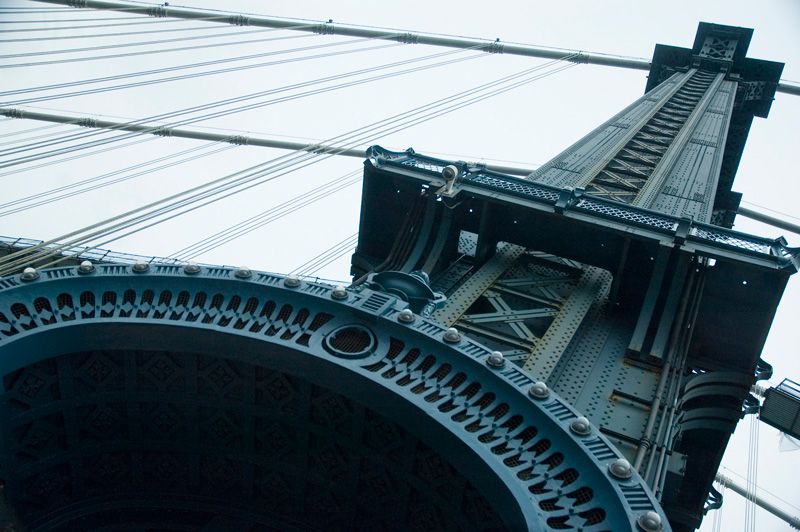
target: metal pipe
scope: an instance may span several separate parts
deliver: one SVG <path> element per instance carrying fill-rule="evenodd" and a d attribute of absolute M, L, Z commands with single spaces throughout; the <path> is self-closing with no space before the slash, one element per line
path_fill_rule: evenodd
<path fill-rule="evenodd" d="M 652 482 L 649 480 L 656 455 L 660 446 L 663 450 L 663 444 L 662 437 L 664 437 L 664 430 L 668 425 L 668 417 L 669 409 L 672 405 L 672 400 L 677 392 L 679 368 L 674 365 L 669 380 L 670 382 L 666 396 L 665 407 L 660 419 L 658 423 L 658 427 L 656 432 L 654 449 L 649 455 L 646 468 L 642 476 L 650 485 L 654 490 L 657 482 L 654 478 Z"/>
<path fill-rule="evenodd" d="M 684 330 L 682 337 L 681 344 L 682 355 L 679 367 L 684 369 L 688 356 L 689 346 L 695 329 L 695 325 L 700 306 L 705 283 L 705 278 L 706 270 L 701 270 L 697 287 L 693 294 L 692 298 L 687 326 Z M 654 492 L 658 500 L 662 500 L 661 499 L 666 478 L 666 472 L 668 465 L 666 460 L 667 450 L 671 448 L 674 428 L 673 422 L 677 409 L 679 397 L 677 393 L 670 407 L 670 420 L 668 426 L 664 444 L 662 447 L 655 476 L 654 483 L 656 487 Z"/>
<path fill-rule="evenodd" d="M 260 16 L 242 15 L 224 15 L 195 10 L 158 5 L 143 6 L 118 2 L 95 0 L 38 0 L 47 3 L 94 9 L 120 11 L 158 17 L 168 17 L 221 23 L 235 25 L 285 29 L 315 33 L 379 39 L 409 44 L 421 44 L 463 49 L 474 49 L 492 53 L 554 59 L 563 59 L 571 62 L 649 71 L 651 66 L 648 61 L 591 54 L 568 50 L 549 49 L 523 45 L 514 45 L 474 38 L 456 38 L 397 31 L 369 29 L 361 27 L 319 22 L 311 24 Z"/>
<path fill-rule="evenodd" d="M 683 321 L 685 312 L 694 284 L 694 276 L 689 276 L 688 282 L 681 274 L 683 285 L 678 309 L 670 329 L 667 345 L 670 346 L 652 402 L 647 424 L 639 444 L 632 468 L 640 471 L 646 453 L 652 446 L 651 438 L 655 424 L 664 395 L 665 386 L 674 361 L 677 356 L 677 341 L 681 331 L 680 325 Z M 680 278 L 676 276 L 672 282 L 676 281 Z"/>
<path fill-rule="evenodd" d="M 715 481 L 721 485 L 732 490 L 742 496 L 753 501 L 762 508 L 788 523 L 792 528 L 800 530 L 800 519 L 789 514 L 765 500 L 756 494 L 748 492 L 747 488 L 739 485 L 729 478 L 718 472 L 715 477 Z"/>
<path fill-rule="evenodd" d="M 737 210 L 737 214 L 758 221 L 792 232 L 796 234 L 800 234 L 800 225 L 794 224 L 757 211 L 752 210 L 745 207 L 739 206 Z"/>

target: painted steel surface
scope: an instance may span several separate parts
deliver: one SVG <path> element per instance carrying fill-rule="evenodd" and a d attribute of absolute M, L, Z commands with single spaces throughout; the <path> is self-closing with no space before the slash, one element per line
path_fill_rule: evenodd
<path fill-rule="evenodd" d="M 147 272 L 134 273 L 131 266 L 99 265 L 82 275 L 76 267 L 47 270 L 28 282 L 16 277 L 0 280 L 0 368 L 4 377 L 2 474 L 8 494 L 21 516 L 44 530 L 58 520 L 87 518 L 108 503 L 88 487 L 100 476 L 139 467 L 142 475 L 171 461 L 144 451 L 157 444 L 169 449 L 172 456 L 208 456 L 210 451 L 227 453 L 232 461 L 244 455 L 258 461 L 254 446 L 245 452 L 225 438 L 250 438 L 259 433 L 246 419 L 251 412 L 259 420 L 258 407 L 247 394 L 266 393 L 253 385 L 236 392 L 237 368 L 245 374 L 268 373 L 271 377 L 309 384 L 308 389 L 346 405 L 361 405 L 412 435 L 452 468 L 443 467 L 458 485 L 475 487 L 464 492 L 487 502 L 508 530 L 551 530 L 568 524 L 589 531 L 636 529 L 635 520 L 644 512 L 660 510 L 638 475 L 620 482 L 607 469 L 621 455 L 595 430 L 583 437 L 569 428 L 579 413 L 553 393 L 540 402 L 526 393 L 534 381 L 513 364 L 497 369 L 485 364 L 491 352 L 470 340 L 443 341 L 444 327 L 419 317 L 404 325 L 396 318 L 405 305 L 392 296 L 366 289 L 348 293 L 346 300 L 333 300 L 331 286 L 305 282 L 288 288 L 281 277 L 252 271 L 248 277 L 226 268 L 203 268 L 194 275 L 177 266 L 151 265 Z M 192 412 L 187 430 L 199 438 L 170 437 L 169 408 L 177 403 Z M 184 381 L 188 366 L 210 388 L 209 395 L 164 384 Z M 133 473 L 119 477 L 140 497 L 149 492 Z M 158 426 L 158 419 L 165 421 L 162 434 L 149 436 L 141 430 Z M 342 487 L 336 493 L 344 501 L 361 491 Z M 110 426 L 128 436 L 103 438 L 101 433 Z M 465 522 L 452 529 L 483 529 Z M 228 498 L 217 501 L 230 514 Z M 184 376 L 173 382 L 172 372 Z"/>

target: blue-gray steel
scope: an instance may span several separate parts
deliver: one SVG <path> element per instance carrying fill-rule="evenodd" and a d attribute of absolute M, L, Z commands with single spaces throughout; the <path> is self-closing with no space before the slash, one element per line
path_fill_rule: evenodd
<path fill-rule="evenodd" d="M 788 247 L 784 239 L 769 239 L 649 209 L 602 197 L 586 194 L 583 189 L 564 188 L 533 182 L 487 170 L 480 166 L 463 163 L 462 173 L 457 183 L 460 190 L 503 199 L 510 203 L 518 203 L 522 200 L 525 206 L 533 210 L 556 212 L 592 225 L 608 226 L 646 238 L 689 244 L 700 253 L 709 256 L 748 256 L 765 266 L 795 270 L 800 266 L 800 250 Z M 412 149 L 405 152 L 392 152 L 374 145 L 368 152 L 370 160 L 375 167 L 420 180 L 434 186 L 442 182 L 441 171 L 450 162 L 416 153 Z"/>
<path fill-rule="evenodd" d="M 1 467 L 8 497 L 33 530 L 51 530 L 54 523 L 76 523 L 110 503 L 98 495 L 81 500 L 98 477 L 127 479 L 136 488 L 136 476 L 117 475 L 138 458 L 139 475 L 148 468 L 167 467 L 166 462 L 147 463 L 147 450 L 158 445 L 180 458 L 220 451 L 241 468 L 260 461 L 254 447 L 228 445 L 232 433 L 246 440 L 259 435 L 246 418 L 260 416 L 257 402 L 229 386 L 237 367 L 269 368 L 371 408 L 438 451 L 489 503 L 509 530 L 552 530 L 571 526 L 586 530 L 636 530 L 636 519 L 648 511 L 661 511 L 639 475 L 620 481 L 607 468 L 621 456 L 595 428 L 585 437 L 569 429 L 579 414 L 553 392 L 541 402 L 527 395 L 533 380 L 514 365 L 496 369 L 486 364 L 491 351 L 465 338 L 455 343 L 443 342 L 444 327 L 417 315 L 408 325 L 396 319 L 406 304 L 395 297 L 365 288 L 348 292 L 346 300 L 335 300 L 332 286 L 306 282 L 287 288 L 282 277 L 256 272 L 243 279 L 233 269 L 205 268 L 193 274 L 178 266 L 156 265 L 141 274 L 124 265 L 99 265 L 85 274 L 77 267 L 46 270 L 32 281 L 13 276 L 0 281 L 0 366 L 4 384 Z M 217 383 L 213 401 L 170 385 L 173 372 L 182 372 L 176 360 L 186 354 L 222 361 L 194 374 Z M 182 404 L 188 433 L 216 433 L 225 443 L 215 447 L 202 437 L 194 441 L 173 431 L 176 404 Z M 148 436 L 145 426 L 133 423 L 133 410 L 150 408 L 165 434 Z M 499 525 L 463 520 L 452 529 L 476 530 Z M 349 489 L 342 487 L 337 496 L 353 504 L 357 480 Z M 232 418 L 197 416 L 204 409 L 226 411 Z M 139 357 L 156 352 L 168 355 L 135 366 Z M 123 496 L 115 508 L 138 502 L 120 486 Z M 109 429 L 128 436 L 103 436 Z M 215 503 L 224 506 L 229 503 L 224 497 Z M 249 468 L 250 482 L 258 482 Z M 251 514 L 248 522 L 261 522 Z"/>

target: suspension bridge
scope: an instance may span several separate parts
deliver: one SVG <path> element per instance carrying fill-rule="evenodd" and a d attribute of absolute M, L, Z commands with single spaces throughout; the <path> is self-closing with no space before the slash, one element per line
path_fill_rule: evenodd
<path fill-rule="evenodd" d="M 39 268 L 76 263 L 65 256 L 132 263 L 142 258 L 181 266 L 190 261 L 251 267 L 315 278 L 345 280 L 350 257 L 357 244 L 361 161 L 376 142 L 397 152 L 412 146 L 422 153 L 445 160 L 483 163 L 489 171 L 524 176 L 641 95 L 650 60 L 513 42 L 339 23 L 333 20 L 306 20 L 135 3 L 86 2 L 87 11 L 35 2 L 3 7 L 2 64 L 3 71 L 0 173 L 8 184 L 0 208 L 7 245 L 26 247 L 37 255 L 4 259 L 0 275 L 9 276 L 32 262 Z M 739 213 L 759 212 L 782 220 L 782 230 L 771 226 L 758 230 L 773 237 L 795 228 L 797 220 L 790 215 L 793 182 L 785 178 L 795 152 L 780 148 L 791 136 L 775 132 L 769 155 L 746 159 L 766 127 L 797 114 L 797 83 L 781 78 L 769 120 L 754 122 L 735 187 L 749 187 Z M 789 62 L 783 49 L 752 56 Z M 784 301 L 776 319 L 786 321 L 797 313 Z M 687 36 L 659 41 L 682 45 Z M 757 27 L 753 44 L 762 38 Z M 744 177 L 758 174 L 751 184 Z"/>

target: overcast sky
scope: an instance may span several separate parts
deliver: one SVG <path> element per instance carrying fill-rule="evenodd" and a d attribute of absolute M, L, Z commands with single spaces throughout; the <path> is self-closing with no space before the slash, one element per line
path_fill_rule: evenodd
<path fill-rule="evenodd" d="M 783 80 L 800 82 L 800 4 L 795 0 L 754 2 L 738 1 L 592 1 L 566 2 L 476 1 L 445 2 L 305 1 L 281 2 L 184 0 L 180 5 L 273 16 L 367 26 L 483 38 L 493 40 L 650 59 L 656 43 L 691 47 L 699 21 L 755 28 L 748 57 L 785 62 Z M 101 28 L 65 29 L 104 22 L 79 20 L 123 15 L 71 9 L 57 14 L 47 3 L 0 0 L 0 92 L 290 49 L 336 44 L 352 38 L 269 31 L 181 21 Z M 646 72 L 580 65 L 396 134 L 375 136 L 365 142 L 399 150 L 407 148 L 444 158 L 491 162 L 535 169 L 644 93 Z M 544 60 L 463 51 L 448 58 L 474 58 L 449 65 L 194 123 L 191 128 L 319 142 L 497 78 L 543 64 Z M 33 96 L 50 96 L 69 89 L 0 96 L 0 105 L 51 113 L 119 120 L 139 119 L 211 102 L 447 51 L 441 48 L 364 41 L 215 66 L 219 68 L 346 50 L 382 48 L 225 74 L 20 105 L 8 104 Z M 286 154 L 259 147 L 237 147 L 99 190 L 0 218 L 0 235 L 49 239 L 198 184 Z M 278 272 L 288 272 L 357 231 L 360 189 L 357 184 L 237 240 L 195 258 L 201 262 L 237 265 Z M 165 257 L 196 241 L 361 167 L 362 160 L 336 156 L 156 227 L 103 246 L 117 251 Z M 754 121 L 733 189 L 743 193 L 746 207 L 778 211 L 776 215 L 798 224 L 799 156 L 800 97 L 778 94 L 768 118 Z M 1 204 L 87 178 L 95 177 L 204 145 L 197 141 L 162 138 L 88 157 L 32 169 L 55 158 L 0 169 Z M 792 278 L 762 356 L 776 368 L 775 384 L 785 377 L 800 379 L 795 331 L 800 315 L 800 280 Z M 800 473 L 800 452 L 777 453 L 777 432 L 761 424 L 758 484 L 800 507 L 796 478 Z M 724 461 L 729 476 L 746 475 L 749 419 L 742 421 Z M 722 530 L 742 530 L 744 502 L 730 491 L 722 511 Z M 0 137 L 1 148 L 25 147 L 39 135 L 74 131 L 70 126 Z M 185 51 L 8 68 L 12 65 L 186 47 Z M 327 279 L 348 279 L 349 254 L 316 274 Z M 25 120 L 0 120 L 0 136 L 47 125 Z M 740 219 L 734 229 L 777 238 L 783 231 Z M 789 527 L 759 509 L 757 531 L 780 531 Z M 131 47 L 120 44 L 215 34 L 226 36 Z M 128 82 L 212 69 L 207 67 L 124 80 Z M 197 48 L 204 44 L 240 41 L 261 41 L 220 47 Z M 107 49 L 43 55 L 47 52 L 102 46 Z M 40 149 L 0 158 L 0 165 L 14 158 L 44 151 Z M 175 31 L 127 36 L 119 33 L 160 30 Z M 800 246 L 800 236 L 785 233 L 791 245 Z M 104 33 L 111 37 L 52 39 Z M 68 89 L 109 87 L 122 81 Z M 15 12 L 15 8 L 42 9 L 39 13 Z M 213 145 L 191 153 L 197 155 L 219 148 Z M 712 530 L 712 513 L 701 530 Z M 50 31 L 8 31 L 37 28 Z M 43 21 L 22 25 L 13 21 Z"/>

